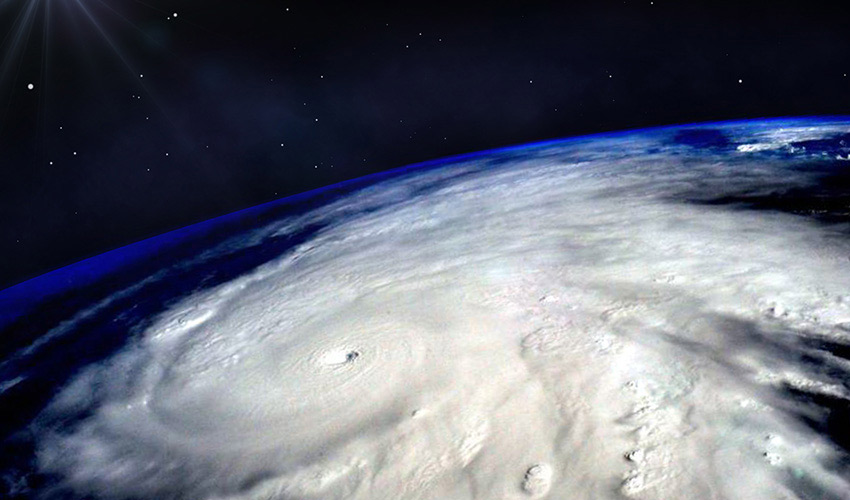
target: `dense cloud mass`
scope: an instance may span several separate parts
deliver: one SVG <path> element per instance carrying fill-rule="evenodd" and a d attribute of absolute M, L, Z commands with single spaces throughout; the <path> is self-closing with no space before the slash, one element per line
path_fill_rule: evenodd
<path fill-rule="evenodd" d="M 850 335 L 850 243 L 837 228 L 800 215 L 712 202 L 714 196 L 805 187 L 816 181 L 804 165 L 815 153 L 790 151 L 793 142 L 850 131 L 846 123 L 781 129 L 770 123 L 719 127 L 725 141 L 694 144 L 691 136 L 657 131 L 575 140 L 467 158 L 442 167 L 410 171 L 306 213 L 278 220 L 244 243 L 262 246 L 262 238 L 319 225 L 323 229 L 291 251 L 237 279 L 187 296 L 173 305 L 124 350 L 77 375 L 36 423 L 38 468 L 62 479 L 56 490 L 107 498 L 307 499 L 354 498 L 520 499 L 525 498 L 758 499 L 845 498 L 850 488 L 846 450 L 830 430 L 827 410 L 812 401 L 845 399 L 848 361 L 815 346 L 847 342 Z M 71 427 L 60 425 L 69 414 L 79 417 Z"/>

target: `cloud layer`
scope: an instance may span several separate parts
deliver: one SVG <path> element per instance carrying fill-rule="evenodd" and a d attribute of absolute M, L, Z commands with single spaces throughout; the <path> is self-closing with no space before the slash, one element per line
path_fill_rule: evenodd
<path fill-rule="evenodd" d="M 675 196 L 701 190 L 742 190 L 776 181 L 806 183 L 807 177 L 777 161 L 755 163 L 752 150 L 730 156 L 701 156 L 644 134 L 558 144 L 406 174 L 265 230 L 262 234 L 291 231 L 322 221 L 326 228 L 291 252 L 227 284 L 186 297 L 157 319 L 131 347 L 84 372 L 57 397 L 40 425 L 39 467 L 62 478 L 63 489 L 106 498 L 310 499 L 349 498 L 670 498 L 789 499 L 814 494 L 838 499 L 850 486 L 838 467 L 843 451 L 817 428 L 827 417 L 792 392 L 848 398 L 835 373 L 847 369 L 847 361 L 810 347 L 814 341 L 846 342 L 850 328 L 850 270 L 846 264 L 847 242 L 814 222 L 796 216 L 680 202 Z M 54 424 L 66 415 L 84 415 L 71 429 Z"/>

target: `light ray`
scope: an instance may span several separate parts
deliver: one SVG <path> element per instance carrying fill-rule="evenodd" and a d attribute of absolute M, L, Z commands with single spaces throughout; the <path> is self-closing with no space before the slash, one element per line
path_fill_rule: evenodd
<path fill-rule="evenodd" d="M 128 70 L 136 83 L 145 93 L 151 100 L 151 101 L 174 129 L 178 137 L 184 144 L 188 143 L 185 137 L 153 94 L 148 87 L 139 76 L 140 72 L 130 62 L 107 32 L 88 8 L 83 4 L 81 0 L 74 0 L 89 21 L 96 29 L 112 50 Z"/>
<path fill-rule="evenodd" d="M 107 3 L 102 0 L 97 0 L 97 2 L 110 11 L 117 17 L 121 19 L 130 26 L 136 31 L 143 37 L 153 44 L 164 50 L 168 50 L 160 42 L 151 37 L 145 32 L 125 16 L 111 6 Z"/>
<path fill-rule="evenodd" d="M 143 72 L 104 22 L 102 9 L 106 9 L 110 14 L 132 28 L 132 33 L 165 51 L 166 47 L 154 39 L 117 8 L 105 1 L 63 0 L 56 5 L 56 0 L 0 0 L 0 12 L 10 21 L 0 44 L 0 132 L 5 131 L 15 96 L 19 96 L 20 73 L 24 65 L 36 70 L 34 87 L 38 92 L 38 121 L 42 149 L 46 150 L 48 139 L 48 109 L 50 80 L 51 74 L 53 33 L 55 29 L 65 27 L 72 30 L 71 43 L 82 43 L 79 48 L 74 49 L 74 61 L 63 61 L 64 66 L 87 64 L 99 72 L 98 50 L 86 43 L 93 26 L 95 35 L 130 74 L 130 78 L 170 126 L 178 140 L 185 145 L 190 144 L 184 130 L 176 125 L 145 80 L 140 77 Z M 40 47 L 31 47 L 30 42 L 34 32 L 40 30 Z M 138 1 L 146 8 L 156 12 L 160 10 Z M 91 84 L 101 84 L 99 80 Z"/>
<path fill-rule="evenodd" d="M 43 3 L 44 13 L 44 19 L 42 28 L 42 51 L 41 64 L 39 76 L 39 83 L 43 89 L 40 95 L 40 104 L 39 109 L 40 117 L 42 148 L 40 157 L 42 164 L 46 161 L 48 133 L 47 135 L 49 83 L 48 73 L 50 61 L 50 45 L 49 40 L 51 25 L 51 3 L 49 0 Z"/>
<path fill-rule="evenodd" d="M 0 46 L 6 45 L 11 35 L 11 41 L 6 49 L 0 69 L 0 84 L 6 81 L 10 72 L 14 67 L 14 76 L 10 79 L 11 90 L 4 109 L 3 118 L 0 122 L 0 133 L 5 128 L 6 118 L 12 103 L 12 98 L 24 60 L 24 51 L 29 40 L 31 34 L 38 3 L 34 1 L 28 1 L 21 9 L 13 25 Z"/>

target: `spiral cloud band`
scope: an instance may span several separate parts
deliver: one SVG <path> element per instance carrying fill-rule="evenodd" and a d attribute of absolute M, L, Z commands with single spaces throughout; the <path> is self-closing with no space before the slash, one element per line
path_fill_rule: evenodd
<path fill-rule="evenodd" d="M 461 160 L 453 164 L 407 173 L 263 229 L 266 236 L 321 223 L 322 229 L 295 249 L 233 281 L 189 295 L 173 305 L 119 354 L 80 373 L 49 406 L 39 428 L 38 467 L 62 479 L 62 489 L 104 498 L 309 499 L 516 499 L 539 498 L 744 499 L 845 498 L 850 488 L 845 451 L 817 427 L 827 416 L 793 394 L 848 398 L 839 376 L 849 362 L 825 351 L 808 349 L 816 342 L 842 343 L 850 336 L 850 270 L 847 241 L 833 228 L 797 215 L 706 202 L 705 193 L 750 191 L 776 185 L 807 185 L 810 175 L 768 155 L 813 131 L 802 128 L 775 134 L 741 131 L 740 145 L 767 142 L 772 148 L 732 148 L 728 155 L 661 141 L 662 131 L 573 141 Z M 85 415 L 70 430 L 49 424 L 69 413 Z"/>

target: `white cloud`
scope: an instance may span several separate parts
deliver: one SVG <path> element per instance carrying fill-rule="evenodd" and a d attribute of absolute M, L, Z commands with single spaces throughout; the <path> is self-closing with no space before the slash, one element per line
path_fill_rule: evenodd
<path fill-rule="evenodd" d="M 553 498 L 723 498 L 753 500 L 792 497 L 784 482 L 790 470 L 827 491 L 846 492 L 850 485 L 829 469 L 833 446 L 782 410 L 795 403 L 780 399 L 774 388 L 784 379 L 813 390 L 831 386 L 817 374 L 799 375 L 800 365 L 775 345 L 797 346 L 797 335 L 830 335 L 836 325 L 850 320 L 850 274 L 844 257 L 848 249 L 802 218 L 669 202 L 670 192 L 706 179 L 728 184 L 759 183 L 759 178 L 740 178 L 713 163 L 702 168 L 662 152 L 632 160 L 648 144 L 620 138 L 550 149 L 510 169 L 476 158 L 456 167 L 467 174 L 424 196 L 412 196 L 411 187 L 446 178 L 450 169 L 393 181 L 284 222 L 291 229 L 321 220 L 330 226 L 293 252 L 227 284 L 181 301 L 149 328 L 141 342 L 85 374 L 63 394 L 51 412 L 59 416 L 77 401 L 93 411 L 73 432 L 43 433 L 39 454 L 41 469 L 60 474 L 72 490 L 111 497 L 262 498 L 520 498 L 548 494 Z M 108 387 L 99 398 L 89 401 L 92 384 Z"/>

